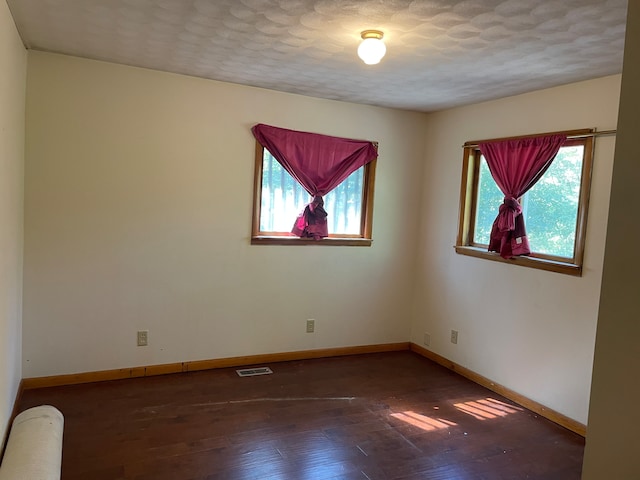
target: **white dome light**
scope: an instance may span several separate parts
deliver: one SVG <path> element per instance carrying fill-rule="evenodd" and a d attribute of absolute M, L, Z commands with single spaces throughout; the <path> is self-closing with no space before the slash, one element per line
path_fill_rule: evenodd
<path fill-rule="evenodd" d="M 360 34 L 363 40 L 359 46 L 357 51 L 359 56 L 366 65 L 373 65 L 379 63 L 386 53 L 386 46 L 382 40 L 383 36 L 383 32 L 376 30 L 365 30 Z"/>

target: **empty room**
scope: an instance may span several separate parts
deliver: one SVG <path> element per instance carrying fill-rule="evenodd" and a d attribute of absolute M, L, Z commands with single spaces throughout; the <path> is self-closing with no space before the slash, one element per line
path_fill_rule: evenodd
<path fill-rule="evenodd" d="M 0 0 L 0 380 L 1 480 L 16 479 L 342 479 L 639 479 L 639 375 L 638 261 L 632 246 L 640 231 L 635 212 L 640 171 L 636 144 L 640 95 L 640 4 L 623 0 L 492 0 L 352 0 Z"/>

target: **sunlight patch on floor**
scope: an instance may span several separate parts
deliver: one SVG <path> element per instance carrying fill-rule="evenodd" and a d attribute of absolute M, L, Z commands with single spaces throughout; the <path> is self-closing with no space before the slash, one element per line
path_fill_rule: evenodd
<path fill-rule="evenodd" d="M 404 411 L 406 412 L 390 414 L 391 416 L 426 431 L 431 431 L 443 429 L 457 425 L 456 423 L 446 420 L 433 418 L 416 413 L 412 411 Z"/>
<path fill-rule="evenodd" d="M 522 408 L 508 404 L 492 398 L 488 398 L 475 401 L 471 401 L 454 404 L 454 407 L 463 412 L 479 420 L 493 419 L 506 416 L 523 410 Z"/>

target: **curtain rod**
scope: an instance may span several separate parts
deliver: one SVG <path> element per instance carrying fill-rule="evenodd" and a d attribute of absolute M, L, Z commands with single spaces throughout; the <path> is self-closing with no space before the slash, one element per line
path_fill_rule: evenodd
<path fill-rule="evenodd" d="M 604 131 L 600 131 L 589 133 L 572 135 L 568 135 L 566 139 L 573 139 L 593 137 L 602 136 L 616 135 L 617 130 L 605 130 Z M 478 144 L 465 144 L 461 147 L 466 148 L 475 148 L 479 146 Z"/>

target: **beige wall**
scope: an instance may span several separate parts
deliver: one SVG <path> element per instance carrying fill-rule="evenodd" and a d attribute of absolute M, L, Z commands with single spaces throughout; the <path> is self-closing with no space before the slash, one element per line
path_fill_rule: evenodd
<path fill-rule="evenodd" d="M 25 95 L 27 55 L 16 30 L 8 8 L 4 0 L 0 0 L 0 444 L 3 440 L 22 374 L 21 365 L 21 324 L 23 225 L 23 188 Z"/>
<path fill-rule="evenodd" d="M 407 341 L 410 329 L 411 268 L 417 239 L 416 214 L 422 166 L 426 115 L 318 99 L 51 54 L 30 52 L 28 76 L 25 209 L 24 376 L 29 377 L 250 354 Z M 313 132 L 380 141 L 374 213 L 374 244 L 371 248 L 250 246 L 254 143 L 249 127 L 258 122 Z M 135 330 L 149 329 L 149 347 L 135 347 Z M 305 319 L 316 318 L 316 334 L 305 334 Z"/>
<path fill-rule="evenodd" d="M 591 404 L 583 474 L 584 480 L 617 479 L 640 479 L 640 441 L 637 434 L 640 423 L 640 383 L 638 377 L 640 370 L 640 319 L 638 313 L 640 306 L 640 261 L 634 249 L 634 242 L 640 234 L 637 209 L 640 178 L 640 165 L 638 151 L 640 93 L 640 2 L 629 2 L 623 76 L 610 208 L 594 362 Z"/>
<path fill-rule="evenodd" d="M 503 264 L 455 254 L 453 247 L 457 232 L 462 153 L 464 141 L 588 127 L 614 129 L 616 124 L 620 76 L 612 76 L 437 113 L 430 116 L 427 131 L 426 166 L 423 179 L 422 215 L 423 221 L 419 244 L 412 341 L 422 345 L 425 331 L 431 335 L 431 350 L 576 420 L 586 423 L 610 182 L 615 137 L 597 138 L 583 274 L 582 278 Z M 459 330 L 458 345 L 450 343 L 450 329 Z"/>

